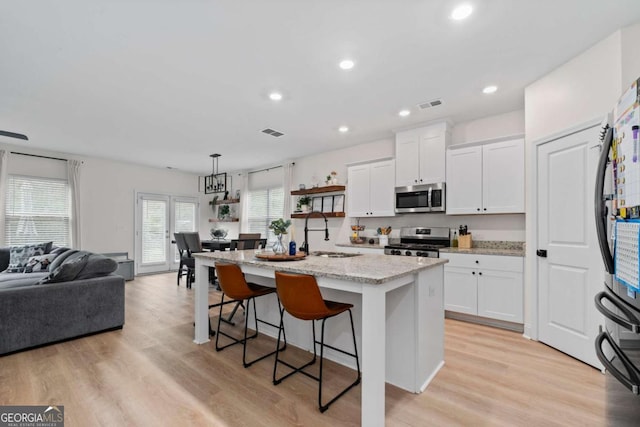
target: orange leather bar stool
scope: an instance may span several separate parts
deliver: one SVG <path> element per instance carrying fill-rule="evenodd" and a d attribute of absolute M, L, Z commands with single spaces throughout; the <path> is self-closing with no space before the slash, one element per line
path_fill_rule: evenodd
<path fill-rule="evenodd" d="M 248 340 L 258 336 L 258 322 L 264 323 L 276 328 L 279 326 L 257 318 L 255 303 L 255 298 L 266 295 L 275 293 L 277 289 L 247 282 L 239 266 L 232 264 L 215 263 L 215 267 L 220 287 L 223 293 L 220 308 L 216 337 L 216 350 L 219 351 L 236 344 L 243 344 L 243 367 L 248 367 L 254 363 L 285 349 L 286 347 L 286 335 L 284 338 L 284 346 L 249 362 L 246 361 L 246 345 Z M 244 338 L 238 339 L 220 330 L 222 318 L 222 308 L 225 303 L 224 298 L 226 296 L 236 301 L 242 301 L 247 300 L 245 315 Z M 255 333 L 250 336 L 247 336 L 249 313 L 252 301 L 255 323 Z M 220 334 L 232 340 L 231 343 L 221 346 L 219 344 Z M 279 301 L 278 305 L 280 309 Z"/>
<path fill-rule="evenodd" d="M 273 381 L 275 386 L 288 377 L 298 372 L 319 382 L 318 399 L 319 412 L 325 412 L 331 404 L 353 387 L 360 383 L 361 376 L 353 320 L 351 309 L 354 305 L 324 300 L 314 276 L 283 273 L 276 271 L 275 275 L 277 292 L 282 306 L 280 310 L 280 322 L 277 347 L 280 343 L 280 336 L 284 329 L 283 317 L 285 311 L 295 318 L 312 321 L 312 325 L 314 348 L 314 354 L 312 359 L 304 365 L 297 367 L 279 359 L 279 349 L 276 350 L 276 359 L 274 364 Z M 323 365 L 323 360 L 324 346 L 355 358 L 357 367 L 357 376 L 356 380 L 325 404 L 322 403 Z M 354 353 L 350 353 L 324 343 L 325 323 L 327 319 L 340 314 L 347 310 L 349 314 L 353 338 Z M 314 364 L 317 358 L 316 347 L 320 343 L 320 363 L 319 376 L 317 377 L 305 371 L 304 368 Z M 282 377 L 277 378 L 277 372 L 278 362 L 294 370 Z M 321 321 L 321 341 L 316 341 L 315 321 Z"/>

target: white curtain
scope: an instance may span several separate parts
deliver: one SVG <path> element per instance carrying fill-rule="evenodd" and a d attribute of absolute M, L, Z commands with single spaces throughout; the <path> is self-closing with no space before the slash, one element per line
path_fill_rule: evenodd
<path fill-rule="evenodd" d="M 0 245 L 5 246 L 5 212 L 6 194 L 8 162 L 8 152 L 5 150 L 0 150 Z"/>
<path fill-rule="evenodd" d="M 241 189 L 240 216 L 240 233 L 247 233 L 249 230 L 248 219 L 249 205 L 248 200 L 249 190 L 249 172 L 244 172 L 241 177 L 242 183 Z"/>
<path fill-rule="evenodd" d="M 284 207 L 283 218 L 286 220 L 291 218 L 292 208 L 291 196 L 290 194 L 292 187 L 292 182 L 293 166 L 294 164 L 290 162 L 283 163 L 283 178 L 284 200 Z"/>
<path fill-rule="evenodd" d="M 80 171 L 82 162 L 81 161 L 69 159 L 67 162 L 67 168 L 68 182 L 71 193 L 71 238 L 72 248 L 79 249 L 81 248 L 81 226 L 80 203 Z"/>

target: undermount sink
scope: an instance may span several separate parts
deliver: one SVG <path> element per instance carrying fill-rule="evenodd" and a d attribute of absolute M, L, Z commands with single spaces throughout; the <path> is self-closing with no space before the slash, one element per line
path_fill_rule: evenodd
<path fill-rule="evenodd" d="M 312 252 L 311 255 L 316 256 L 318 256 L 328 258 L 345 258 L 357 256 L 362 255 L 358 253 L 331 252 L 329 251 L 315 251 L 317 252 Z"/>

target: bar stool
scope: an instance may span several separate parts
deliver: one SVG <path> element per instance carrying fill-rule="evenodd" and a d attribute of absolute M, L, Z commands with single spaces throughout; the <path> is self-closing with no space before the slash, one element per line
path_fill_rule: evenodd
<path fill-rule="evenodd" d="M 255 298 L 275 293 L 277 289 L 247 282 L 239 266 L 232 264 L 216 263 L 215 268 L 217 272 L 218 280 L 223 293 L 220 305 L 220 309 L 216 334 L 216 350 L 219 351 L 236 344 L 243 344 L 243 365 L 246 369 L 254 363 L 285 349 L 286 347 L 286 335 L 284 338 L 284 344 L 282 348 L 279 348 L 279 341 L 276 350 L 261 356 L 254 360 L 249 362 L 246 361 L 246 344 L 248 340 L 258 336 L 258 321 L 276 328 L 279 326 L 257 318 L 255 302 Z M 239 302 L 247 300 L 245 315 L 244 338 L 238 339 L 220 330 L 222 318 L 222 309 L 225 304 L 224 300 L 225 296 Z M 255 333 L 250 336 L 247 336 L 249 314 L 250 305 L 253 300 L 253 308 L 255 324 Z M 219 338 L 221 334 L 233 341 L 223 346 L 219 346 Z M 278 306 L 280 309 L 280 304 L 278 300 Z"/>
<path fill-rule="evenodd" d="M 284 331 L 283 315 L 285 310 L 292 316 L 299 319 L 312 321 L 314 355 L 312 360 L 301 366 L 297 367 L 279 359 L 279 351 L 276 349 L 276 357 L 273 374 L 273 382 L 275 386 L 288 377 L 298 372 L 319 382 L 318 397 L 318 404 L 320 412 L 325 412 L 332 403 L 360 382 L 361 376 L 352 314 L 351 310 L 352 304 L 323 300 L 315 276 L 283 273 L 276 271 L 275 275 L 277 292 L 282 306 L 280 310 L 280 322 L 277 346 L 280 342 L 280 333 Z M 323 406 L 322 402 L 323 366 L 324 346 L 355 358 L 357 367 L 357 379 Z M 324 343 L 325 320 L 347 311 L 349 312 L 353 338 L 354 350 L 353 354 Z M 319 377 L 304 371 L 305 368 L 315 363 L 317 357 L 316 344 L 321 345 Z M 294 370 L 280 378 L 276 378 L 278 362 Z M 316 340 L 315 321 L 322 321 L 320 342 Z"/>

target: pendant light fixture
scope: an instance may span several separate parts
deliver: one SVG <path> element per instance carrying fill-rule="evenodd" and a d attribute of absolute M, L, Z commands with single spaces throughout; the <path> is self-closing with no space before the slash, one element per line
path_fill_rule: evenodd
<path fill-rule="evenodd" d="M 221 193 L 226 193 L 227 189 L 227 173 L 218 173 L 218 160 L 221 154 L 211 154 L 210 156 L 212 159 L 212 174 L 200 178 L 204 179 L 204 194 Z M 200 179 L 199 182 L 199 191 L 203 191 L 200 188 Z"/>

